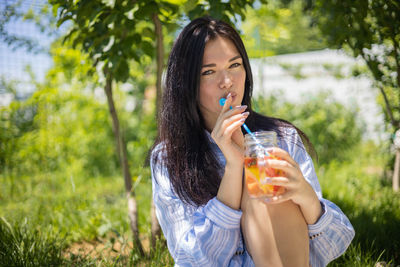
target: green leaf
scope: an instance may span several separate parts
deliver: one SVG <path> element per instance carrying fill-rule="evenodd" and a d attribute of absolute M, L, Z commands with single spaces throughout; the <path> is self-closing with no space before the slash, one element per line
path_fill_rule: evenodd
<path fill-rule="evenodd" d="M 186 3 L 188 1 L 186 0 L 163 0 L 163 2 L 176 5 L 182 5 Z"/>
<path fill-rule="evenodd" d="M 188 13 L 197 7 L 198 3 L 198 0 L 189 0 L 183 5 L 183 9 L 185 13 Z"/>
<path fill-rule="evenodd" d="M 154 29 L 148 27 L 144 27 L 146 28 L 142 29 L 141 34 L 140 32 L 141 36 L 147 37 L 154 40 L 156 36 L 155 35 Z"/>
<path fill-rule="evenodd" d="M 111 8 L 114 8 L 115 6 L 115 0 L 101 0 L 102 3 Z"/>
<path fill-rule="evenodd" d="M 200 17 L 206 14 L 205 7 L 204 5 L 200 4 L 198 5 L 188 13 L 188 16 L 191 20 L 196 18 L 199 17 Z"/>
<path fill-rule="evenodd" d="M 151 57 L 153 57 L 154 53 L 154 48 L 153 44 L 147 41 L 142 41 L 142 44 L 141 45 L 144 52 Z"/>
<path fill-rule="evenodd" d="M 126 60 L 125 59 L 121 59 L 115 69 L 114 76 L 117 81 L 124 82 L 128 79 L 129 75 L 129 65 L 128 65 Z"/>
<path fill-rule="evenodd" d="M 150 20 L 152 16 L 153 13 L 159 13 L 158 10 L 158 5 L 153 1 L 150 2 L 145 4 L 139 8 L 139 10 L 134 13 L 134 18 L 140 20 Z"/>

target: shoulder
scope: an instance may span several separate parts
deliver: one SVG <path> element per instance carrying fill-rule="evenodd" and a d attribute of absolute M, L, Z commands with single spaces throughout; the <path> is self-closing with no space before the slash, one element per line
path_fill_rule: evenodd
<path fill-rule="evenodd" d="M 303 143 L 302 139 L 297 131 L 294 127 L 286 126 L 285 127 L 281 127 L 279 128 L 278 139 L 278 143 L 279 147 L 285 150 L 298 162 L 303 162 L 307 161 L 311 159 Z"/>
<path fill-rule="evenodd" d="M 151 151 L 151 159 L 156 159 L 160 156 L 162 156 L 162 154 L 165 154 L 165 143 L 163 142 L 159 142 L 161 143 L 156 144 Z"/>
<path fill-rule="evenodd" d="M 169 191 L 171 186 L 168 173 L 166 166 L 166 155 L 165 144 L 163 143 L 159 143 L 152 149 L 151 153 L 150 162 L 151 174 L 152 178 L 153 188 L 154 190 L 154 186 L 164 190 Z"/>
<path fill-rule="evenodd" d="M 297 131 L 294 127 L 285 126 L 281 126 L 276 130 L 278 137 L 278 143 L 281 148 L 289 152 L 294 149 L 294 145 L 298 144 L 299 141 L 301 146 L 303 146 L 301 139 Z"/>
<path fill-rule="evenodd" d="M 151 151 L 150 156 L 150 165 L 152 169 L 159 168 L 166 166 L 167 157 L 166 146 L 164 142 L 159 142 L 161 143 L 156 144 Z"/>

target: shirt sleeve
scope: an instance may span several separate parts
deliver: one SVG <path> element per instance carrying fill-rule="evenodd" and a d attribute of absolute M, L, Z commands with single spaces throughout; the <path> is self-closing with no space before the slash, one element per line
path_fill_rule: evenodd
<path fill-rule="evenodd" d="M 349 220 L 339 207 L 330 201 L 323 198 L 320 186 L 311 157 L 309 155 L 306 151 L 296 130 L 294 130 L 287 145 L 289 153 L 297 163 L 298 163 L 305 178 L 311 185 L 319 198 L 323 211 L 322 215 L 316 223 L 308 226 L 310 242 L 310 262 L 313 267 L 324 266 L 344 253 L 354 237 L 355 233 L 354 229 Z"/>
<path fill-rule="evenodd" d="M 153 194 L 153 198 L 156 210 L 156 214 L 165 237 L 167 241 L 168 248 L 175 262 L 175 266 L 228 266 L 230 261 L 238 248 L 240 243 L 240 221 L 242 212 L 230 208 L 215 198 L 211 199 L 205 206 L 199 207 L 194 207 L 183 202 L 177 197 L 172 188 L 169 180 L 167 171 L 163 167 L 159 160 L 157 164 L 151 163 Z"/>

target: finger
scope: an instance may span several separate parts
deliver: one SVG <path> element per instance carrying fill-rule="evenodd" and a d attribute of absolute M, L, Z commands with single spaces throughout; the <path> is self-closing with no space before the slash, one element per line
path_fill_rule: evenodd
<path fill-rule="evenodd" d="M 287 201 L 291 199 L 293 195 L 293 192 L 291 191 L 286 191 L 286 192 L 282 194 L 277 196 L 273 196 L 273 197 L 263 199 L 263 202 L 267 204 L 276 204 L 281 203 Z"/>
<path fill-rule="evenodd" d="M 270 168 L 281 170 L 286 174 L 290 176 L 291 176 L 295 175 L 296 171 L 300 171 L 297 168 L 288 162 L 284 160 L 272 159 L 267 159 L 266 161 L 266 165 L 269 169 Z"/>
<path fill-rule="evenodd" d="M 275 156 L 276 156 L 288 162 L 292 165 L 296 167 L 296 168 L 299 167 L 296 161 L 290 156 L 288 152 L 282 149 L 277 147 L 273 147 L 273 148 L 268 149 L 268 152 Z"/>
<path fill-rule="evenodd" d="M 224 105 L 222 109 L 222 112 L 225 112 L 229 110 L 230 108 L 231 110 L 231 106 L 232 100 L 231 93 L 229 93 L 226 98 L 225 104 Z"/>
<path fill-rule="evenodd" d="M 245 118 L 243 118 L 236 121 L 227 127 L 226 128 L 224 132 L 224 136 L 225 135 L 229 137 L 231 137 L 233 133 L 234 132 L 242 126 L 245 121 Z"/>
<path fill-rule="evenodd" d="M 227 112 L 231 108 L 231 104 L 232 100 L 231 93 L 230 93 L 226 96 L 224 105 L 223 105 L 220 113 L 215 126 L 214 128 L 218 127 L 221 122 L 221 116 Z"/>
<path fill-rule="evenodd" d="M 234 115 L 233 115 L 227 118 L 223 121 L 221 129 L 222 128 L 226 128 L 233 123 L 242 119 L 244 120 L 249 116 L 249 112 L 245 112 L 241 113 L 238 114 Z"/>
<path fill-rule="evenodd" d="M 212 137 L 220 137 L 224 135 L 226 131 L 226 129 L 234 123 L 238 121 L 243 120 L 243 122 L 248 117 L 249 113 L 250 112 L 246 112 L 238 114 L 237 114 L 230 117 L 224 120 L 222 121 L 224 122 L 219 122 L 218 125 L 216 125 L 212 133 Z"/>
<path fill-rule="evenodd" d="M 290 179 L 286 177 L 270 177 L 272 178 L 267 178 L 266 183 L 266 184 L 271 185 L 282 186 L 287 188 L 290 183 Z"/>
<path fill-rule="evenodd" d="M 236 106 L 231 109 L 230 109 L 224 113 L 221 113 L 220 116 L 221 119 L 225 119 L 237 114 L 244 112 L 247 108 L 247 105 L 243 105 L 241 106 Z"/>
<path fill-rule="evenodd" d="M 235 115 L 240 114 L 245 110 L 247 109 L 247 106 L 245 105 L 241 106 L 237 106 L 225 112 L 222 110 L 218 118 L 217 119 L 214 129 L 220 129 L 225 120 Z M 248 117 L 248 114 L 247 115 Z"/>

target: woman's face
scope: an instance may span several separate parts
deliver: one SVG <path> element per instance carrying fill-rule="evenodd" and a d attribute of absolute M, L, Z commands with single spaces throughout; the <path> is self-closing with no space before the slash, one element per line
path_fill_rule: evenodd
<path fill-rule="evenodd" d="M 207 129 L 211 131 L 214 127 L 215 123 L 222 108 L 219 104 L 220 98 L 225 98 L 230 92 L 232 96 L 232 106 L 241 105 L 244 93 L 246 73 L 241 56 L 233 42 L 228 39 L 218 36 L 218 37 L 207 42 L 204 51 L 202 66 L 200 74 L 199 103 L 199 107 L 204 119 L 205 119 Z"/>

